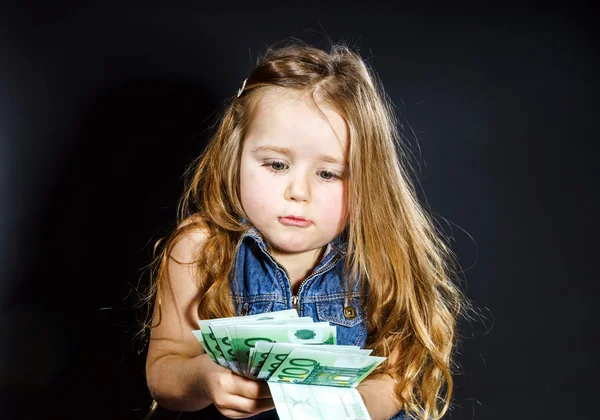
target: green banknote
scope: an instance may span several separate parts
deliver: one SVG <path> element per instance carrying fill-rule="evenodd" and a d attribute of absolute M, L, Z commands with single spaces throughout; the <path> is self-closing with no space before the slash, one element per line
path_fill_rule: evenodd
<path fill-rule="evenodd" d="M 236 349 L 232 345 L 232 341 L 235 336 L 235 330 L 231 327 L 235 325 L 261 325 L 266 331 L 273 325 L 286 325 L 290 324 L 301 325 L 307 325 L 315 322 L 309 317 L 281 319 L 277 317 L 265 317 L 258 319 L 225 319 L 215 322 L 209 320 L 209 327 L 213 334 L 223 355 L 232 371 L 241 375 L 247 376 L 247 362 L 246 357 L 239 361 Z"/>
<path fill-rule="evenodd" d="M 292 350 L 301 346 L 308 349 L 309 346 L 313 346 L 313 349 L 318 350 L 320 349 L 342 354 L 355 354 L 368 355 L 373 351 L 369 349 L 361 349 L 357 346 L 349 346 L 335 345 L 319 346 L 304 344 L 273 343 L 269 352 L 261 365 L 261 368 L 255 376 L 259 379 L 268 380 L 271 376 L 279 367 L 288 356 Z"/>
<path fill-rule="evenodd" d="M 223 352 L 219 346 L 218 342 L 211 330 L 209 326 L 211 322 L 216 323 L 221 322 L 250 321 L 277 319 L 294 318 L 298 318 L 297 310 L 292 309 L 277 311 L 252 315 L 235 317 L 222 318 L 210 320 L 198 320 L 198 322 L 203 340 L 203 346 L 212 359 L 222 366 L 232 370 L 231 366 L 228 363 Z"/>
<path fill-rule="evenodd" d="M 236 350 L 236 354 L 240 364 L 246 376 L 250 376 L 249 372 L 250 350 L 259 342 L 268 340 L 254 340 L 253 337 L 270 337 L 267 339 L 275 341 L 270 335 L 273 327 L 287 327 L 293 329 L 293 331 L 314 331 L 317 324 L 317 330 L 325 326 L 329 326 L 328 323 L 315 323 L 309 316 L 308 320 L 301 318 L 289 320 L 285 320 L 279 323 L 275 322 L 246 324 L 233 326 L 231 325 L 228 326 L 229 335 Z M 252 328 L 255 334 L 249 337 L 246 333 L 248 329 L 244 327 L 261 327 L 259 328 Z M 241 338 L 237 333 L 241 332 Z"/>
<path fill-rule="evenodd" d="M 250 351 L 250 355 L 248 364 L 249 366 L 249 376 L 256 378 L 258 373 L 261 369 L 266 359 L 270 353 L 272 348 L 275 343 L 263 341 L 258 341 L 255 345 Z M 297 344 L 293 346 L 301 345 L 302 344 Z"/>
<path fill-rule="evenodd" d="M 210 356 L 213 361 L 213 362 L 218 363 L 216 356 L 214 354 L 210 348 L 206 344 L 202 334 L 201 330 L 193 330 L 192 332 L 194 335 L 202 345 L 206 353 Z"/>
<path fill-rule="evenodd" d="M 358 391 L 354 388 L 344 388 L 324 386 L 313 386 L 284 383 L 268 382 L 279 420 L 294 420 L 298 419 L 307 420 L 369 420 L 370 416 Z"/>
<path fill-rule="evenodd" d="M 342 354 L 304 346 L 293 349 L 269 379 L 270 382 L 280 382 L 300 384 L 346 387 L 354 387 L 360 382 L 381 363 L 385 360 L 385 357 L 355 354 Z"/>
<path fill-rule="evenodd" d="M 250 348 L 249 353 L 249 357 L 247 371 L 248 369 L 248 375 L 246 375 L 250 378 L 255 378 L 253 377 L 255 376 L 251 375 L 251 366 L 253 362 L 254 358 L 255 351 L 256 349 L 256 344 L 255 346 Z"/>
<path fill-rule="evenodd" d="M 218 343 L 214 335 L 210 329 L 208 324 L 209 320 L 199 320 L 198 323 L 200 327 L 199 331 L 203 339 L 203 344 L 206 351 L 210 356 L 214 360 L 220 365 L 229 369 L 231 369 L 218 345 Z"/>
<path fill-rule="evenodd" d="M 276 324 L 277 325 L 283 324 L 288 325 L 298 325 L 302 324 L 306 325 L 315 323 L 311 317 L 300 317 L 300 318 L 270 322 L 266 322 L 259 324 L 265 328 L 269 328 L 267 324 L 272 325 Z M 250 366 L 253 360 L 254 356 L 254 352 L 257 342 L 254 347 L 250 347 L 248 354 L 247 361 L 243 366 L 244 372 L 246 377 L 252 378 L 256 378 L 250 374 Z M 235 335 L 235 332 L 232 332 L 230 327 L 230 334 Z M 264 341 L 260 341 L 257 343 L 267 343 Z M 244 358 L 245 361 L 245 355 L 242 355 Z"/>
<path fill-rule="evenodd" d="M 231 333 L 232 341 L 232 345 L 236 351 L 238 361 L 246 366 L 248 365 L 249 355 L 250 348 L 254 347 L 259 341 L 311 344 L 336 344 L 336 326 L 331 326 L 326 322 L 318 322 L 318 323 L 295 325 L 269 325 L 267 329 L 259 324 L 246 324 L 229 326 Z"/>
<path fill-rule="evenodd" d="M 209 322 L 209 327 L 216 340 L 218 346 L 221 353 L 225 359 L 230 369 L 234 372 L 238 374 L 242 374 L 239 365 L 235 352 L 231 344 L 231 339 L 229 335 L 228 336 L 227 324 L 223 323 L 215 324 Z"/>

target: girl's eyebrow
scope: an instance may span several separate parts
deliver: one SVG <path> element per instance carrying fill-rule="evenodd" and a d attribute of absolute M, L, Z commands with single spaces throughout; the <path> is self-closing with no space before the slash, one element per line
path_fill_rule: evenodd
<path fill-rule="evenodd" d="M 251 153 L 256 153 L 266 151 L 272 151 L 277 153 L 289 155 L 290 154 L 290 150 L 289 148 L 285 148 L 273 146 L 259 146 L 251 150 Z"/>
<path fill-rule="evenodd" d="M 344 166 L 344 162 L 331 156 L 325 155 L 321 155 L 317 158 L 321 161 L 341 165 L 339 166 Z"/>
<path fill-rule="evenodd" d="M 251 150 L 253 154 L 266 151 L 270 151 L 275 152 L 281 154 L 288 155 L 292 154 L 291 150 L 288 148 L 279 147 L 275 146 L 259 146 Z M 320 161 L 337 164 L 344 166 L 344 162 L 334 157 L 327 155 L 319 155 L 318 158 Z"/>

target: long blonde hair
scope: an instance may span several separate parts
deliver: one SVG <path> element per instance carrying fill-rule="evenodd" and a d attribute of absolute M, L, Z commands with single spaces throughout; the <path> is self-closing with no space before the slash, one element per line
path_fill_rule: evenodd
<path fill-rule="evenodd" d="M 239 95 L 231 98 L 214 128 L 214 133 L 205 150 L 187 169 L 184 192 L 178 204 L 176 229 L 156 242 L 151 265 L 151 283 L 145 298 L 148 308 L 145 327 L 151 327 L 153 307 L 157 305 L 160 314 L 160 297 L 167 280 L 167 264 L 171 248 L 178 238 L 191 229 L 200 228 L 208 232 L 208 237 L 195 262 L 201 275 L 197 280 L 201 300 L 197 313 L 201 319 L 235 316 L 230 296 L 229 275 L 233 266 L 238 239 L 247 228 L 241 221 L 244 216 L 239 193 L 239 163 L 244 138 L 260 99 L 266 90 L 278 87 L 310 93 L 314 99 L 317 88 L 319 99 L 336 110 L 346 121 L 349 127 L 348 188 L 349 215 L 345 232 L 348 240 L 347 283 L 357 279 L 362 289 L 367 290 L 368 347 L 373 349 L 373 354 L 389 357 L 373 375 L 388 373 L 396 380 L 395 391 L 399 404 L 412 416 L 418 418 L 441 418 L 450 406 L 453 386 L 452 358 L 458 335 L 456 331 L 458 318 L 468 303 L 453 281 L 456 273 L 455 259 L 432 218 L 420 204 L 408 171 L 410 165 L 391 102 L 387 97 L 375 73 L 357 53 L 343 43 L 334 44 L 326 51 L 296 41 L 268 50 L 259 60 Z"/>

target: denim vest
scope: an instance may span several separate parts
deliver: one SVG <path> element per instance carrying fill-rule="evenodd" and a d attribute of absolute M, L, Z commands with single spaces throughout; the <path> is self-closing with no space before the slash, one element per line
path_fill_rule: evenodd
<path fill-rule="evenodd" d="M 339 235 L 328 245 L 321 260 L 310 275 L 301 284 L 297 296 L 293 296 L 289 276 L 284 267 L 277 263 L 268 250 L 267 246 L 259 232 L 254 228 L 250 228 L 241 238 L 239 245 L 234 268 L 230 281 L 232 301 L 238 316 L 255 314 L 296 308 L 299 316 L 310 316 L 316 322 L 328 322 L 337 328 L 337 345 L 356 345 L 363 348 L 367 338 L 367 329 L 365 312 L 360 300 L 356 281 L 350 301 L 343 283 L 343 275 L 346 253 L 346 245 Z M 279 419 L 274 409 L 249 418 L 254 420 Z M 407 420 L 402 410 L 392 420 Z M 223 418 L 211 404 L 210 408 L 217 416 L 209 418 Z"/>
<path fill-rule="evenodd" d="M 240 243 L 231 282 L 232 299 L 238 316 L 296 308 L 299 316 L 308 316 L 317 322 L 328 322 L 337 328 L 337 344 L 364 346 L 367 338 L 367 330 L 364 310 L 359 299 L 358 286 L 355 286 L 350 302 L 342 282 L 346 251 L 345 245 L 338 236 L 327 247 L 322 259 L 309 276 L 301 284 L 297 296 L 293 296 L 289 277 L 285 268 L 276 262 L 269 252 L 266 244 L 259 233 L 254 227 L 243 235 Z"/>

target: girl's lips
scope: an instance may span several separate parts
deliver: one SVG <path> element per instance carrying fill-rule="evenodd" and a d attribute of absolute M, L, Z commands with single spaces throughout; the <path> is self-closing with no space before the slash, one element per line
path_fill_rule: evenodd
<path fill-rule="evenodd" d="M 313 223 L 309 220 L 302 219 L 291 217 L 280 217 L 279 220 L 283 225 L 290 226 L 301 227 L 305 228 L 310 226 Z"/>

